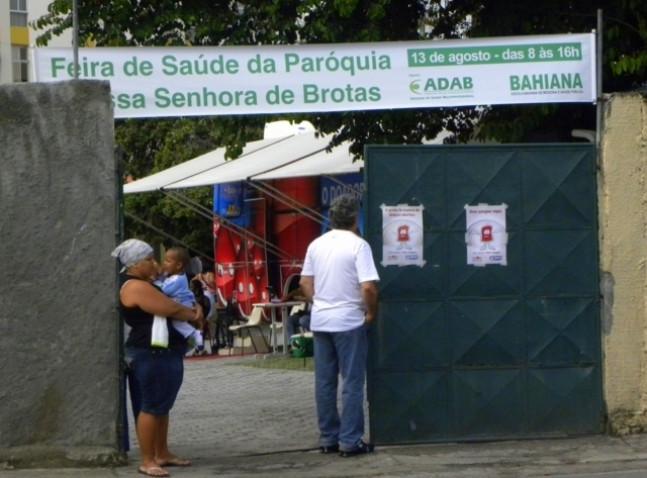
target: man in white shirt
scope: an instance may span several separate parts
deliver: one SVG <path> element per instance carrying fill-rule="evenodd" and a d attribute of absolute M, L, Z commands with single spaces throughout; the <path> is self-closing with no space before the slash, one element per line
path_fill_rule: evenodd
<path fill-rule="evenodd" d="M 367 356 L 367 326 L 375 320 L 377 312 L 378 292 L 376 283 L 379 279 L 370 247 L 358 234 L 359 201 L 351 195 L 341 195 L 330 206 L 330 219 L 332 230 L 315 239 L 308 247 L 301 275 L 300 286 L 308 301 L 313 302 L 310 327 L 314 337 L 315 383 L 315 395 L 320 433 L 320 450 L 324 453 L 340 452 L 341 456 L 347 457 L 371 452 L 373 447 L 362 440 L 364 429 L 363 403 Z M 342 380 L 342 405 L 341 416 L 337 408 L 338 376 L 341 372 Z"/>

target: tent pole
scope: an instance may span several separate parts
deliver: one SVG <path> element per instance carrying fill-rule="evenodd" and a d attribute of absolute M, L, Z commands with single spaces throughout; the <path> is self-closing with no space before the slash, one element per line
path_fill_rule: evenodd
<path fill-rule="evenodd" d="M 265 247 L 271 252 L 276 255 L 288 259 L 294 259 L 289 253 L 279 248 L 263 238 L 249 231 L 214 213 L 210 210 L 201 205 L 196 203 L 189 198 L 179 193 L 161 190 L 163 194 L 181 204 L 191 209 L 202 216 L 212 221 L 215 218 L 219 220 L 225 228 L 239 235 L 246 235 L 250 236 L 255 244 Z"/>
<path fill-rule="evenodd" d="M 326 150 L 328 146 L 316 150 L 304 155 L 280 164 L 266 170 L 258 172 L 247 178 L 247 181 L 251 181 L 254 180 L 254 176 L 258 176 L 260 175 L 269 173 L 276 170 L 295 163 Z"/>
<path fill-rule="evenodd" d="M 200 256 L 213 262 L 215 258 L 203 252 L 192 247 L 183 241 L 176 237 L 158 228 L 149 222 L 129 212 L 125 212 L 124 215 L 129 218 L 147 227 L 157 233 L 171 240 L 196 253 Z"/>
<path fill-rule="evenodd" d="M 305 216 L 322 225 L 326 218 L 314 209 L 308 207 L 277 189 L 266 184 L 260 183 L 256 183 L 248 179 L 247 183 L 254 188 L 272 197 L 272 198 L 280 200 L 297 210 Z"/>
<path fill-rule="evenodd" d="M 227 159 L 223 162 L 199 171 L 166 184 L 159 189 L 166 188 L 176 183 L 184 181 L 207 172 L 218 168 L 227 164 L 231 161 L 234 161 L 243 158 L 248 155 L 258 152 L 271 147 L 291 137 L 292 136 L 287 136 L 289 137 L 282 138 L 249 152 L 244 152 L 239 156 L 231 159 Z"/>

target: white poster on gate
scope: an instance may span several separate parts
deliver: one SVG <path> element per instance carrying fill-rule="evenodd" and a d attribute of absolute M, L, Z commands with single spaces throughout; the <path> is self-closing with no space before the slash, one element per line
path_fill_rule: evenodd
<path fill-rule="evenodd" d="M 422 213 L 425 207 L 421 205 L 416 206 L 404 204 L 389 206 L 381 205 L 383 220 L 383 257 L 381 262 L 382 266 L 401 266 L 414 265 L 423 267 L 425 263 L 423 252 L 424 234 Z"/>
<path fill-rule="evenodd" d="M 507 245 L 508 239 L 506 219 L 507 204 L 496 205 L 480 204 L 478 205 L 465 205 L 466 217 L 466 234 L 465 239 L 467 247 L 467 265 L 484 266 L 490 264 L 507 265 Z"/>

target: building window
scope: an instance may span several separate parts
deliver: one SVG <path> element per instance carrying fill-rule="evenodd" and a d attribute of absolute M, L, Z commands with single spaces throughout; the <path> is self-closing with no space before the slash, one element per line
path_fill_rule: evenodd
<path fill-rule="evenodd" d="M 10 0 L 10 25 L 17 27 L 27 27 L 27 0 Z"/>
<path fill-rule="evenodd" d="M 28 48 L 20 46 L 12 46 L 12 56 L 13 78 L 13 82 L 28 82 Z"/>

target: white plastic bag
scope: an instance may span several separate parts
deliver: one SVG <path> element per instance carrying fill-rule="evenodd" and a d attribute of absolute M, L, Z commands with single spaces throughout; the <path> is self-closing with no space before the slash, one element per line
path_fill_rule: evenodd
<path fill-rule="evenodd" d="M 167 321 L 166 317 L 156 316 L 154 318 L 151 335 L 151 345 L 154 347 L 164 348 L 168 348 L 168 342 L 169 338 L 168 333 Z"/>

